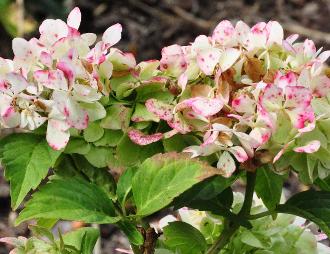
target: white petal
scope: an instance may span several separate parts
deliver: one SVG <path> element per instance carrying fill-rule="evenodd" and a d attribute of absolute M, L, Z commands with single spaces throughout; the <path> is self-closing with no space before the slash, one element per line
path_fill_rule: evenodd
<path fill-rule="evenodd" d="M 221 55 L 219 61 L 220 67 L 222 72 L 224 72 L 232 66 L 236 61 L 239 57 L 241 53 L 239 50 L 232 48 L 227 48 Z"/>
<path fill-rule="evenodd" d="M 236 168 L 235 162 L 233 158 L 232 157 L 229 152 L 225 151 L 221 154 L 221 155 L 217 164 L 217 168 L 222 170 L 224 172 L 224 176 L 226 177 L 230 177 L 235 170 Z"/>
<path fill-rule="evenodd" d="M 81 39 L 83 39 L 86 43 L 89 46 L 93 45 L 95 42 L 97 38 L 96 34 L 92 33 L 85 33 L 81 35 Z"/>
<path fill-rule="evenodd" d="M 270 45 L 274 43 L 277 43 L 278 45 L 282 45 L 282 43 L 284 35 L 283 29 L 281 25 L 276 21 L 271 21 L 267 23 L 267 25 L 266 29 L 268 29 L 268 33 L 269 33 L 267 42 L 269 46 Z"/>
<path fill-rule="evenodd" d="M 69 140 L 70 135 L 69 132 L 69 127 L 65 122 L 60 120 L 50 119 L 48 122 L 47 132 L 46 137 L 46 139 L 49 145 L 55 150 L 60 150 L 66 146 Z"/>
<path fill-rule="evenodd" d="M 67 23 L 69 26 L 78 30 L 79 27 L 81 22 L 81 13 L 79 8 L 77 7 L 75 7 L 69 14 L 67 19 Z"/>
<path fill-rule="evenodd" d="M 27 85 L 29 85 L 27 81 L 24 77 L 19 74 L 15 73 L 10 73 L 6 75 L 7 82 L 8 81 L 11 85 L 11 86 L 10 90 L 15 94 L 17 94 L 21 92 L 29 86 Z"/>
<path fill-rule="evenodd" d="M 113 25 L 107 29 L 104 33 L 102 37 L 102 41 L 103 41 L 111 46 L 115 45 L 116 43 L 120 41 L 121 37 L 122 30 L 122 26 L 118 23 L 114 25 Z"/>

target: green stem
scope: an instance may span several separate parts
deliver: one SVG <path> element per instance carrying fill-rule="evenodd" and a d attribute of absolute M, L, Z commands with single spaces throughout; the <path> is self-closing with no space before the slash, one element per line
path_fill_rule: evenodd
<path fill-rule="evenodd" d="M 216 241 L 206 253 L 207 254 L 218 254 L 220 250 L 224 248 L 228 243 L 230 239 L 237 230 L 239 227 L 239 225 L 235 223 L 229 221 L 227 222 L 223 222 L 227 224 L 224 229 L 217 241 Z"/>
<path fill-rule="evenodd" d="M 250 215 L 247 217 L 249 220 L 253 220 L 268 216 L 272 215 L 276 213 L 275 211 L 266 211 L 256 214 Z"/>
<path fill-rule="evenodd" d="M 206 254 L 218 254 L 229 242 L 231 238 L 239 228 L 239 224 L 235 223 L 234 221 L 226 220 L 224 222 L 224 229 L 221 234 L 217 241 L 207 250 Z M 256 174 L 253 172 L 248 172 L 246 173 L 247 177 L 247 182 L 246 187 L 245 196 L 242 208 L 238 214 L 239 217 L 248 217 L 250 214 L 251 209 L 253 200 L 253 197 L 256 179 Z"/>
<path fill-rule="evenodd" d="M 238 215 L 241 216 L 248 216 L 250 213 L 252 205 L 253 199 L 254 190 L 256 181 L 256 173 L 252 172 L 247 172 L 246 177 L 247 175 L 247 182 L 246 186 L 244 202 L 242 207 Z"/>

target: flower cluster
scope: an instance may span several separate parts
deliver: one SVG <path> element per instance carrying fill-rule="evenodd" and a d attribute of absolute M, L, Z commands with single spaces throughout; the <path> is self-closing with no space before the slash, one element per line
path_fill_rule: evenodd
<path fill-rule="evenodd" d="M 261 22 L 251 27 L 240 20 L 235 26 L 228 21 L 221 21 L 210 36 L 200 35 L 188 46 L 173 45 L 163 48 L 161 59 L 145 61 L 137 64 L 133 55 L 111 47 L 120 40 L 122 28 L 118 23 L 109 27 L 92 49 L 97 35 L 89 33 L 83 34 L 78 33 L 81 17 L 79 9 L 75 8 L 69 15 L 66 23 L 60 20 L 45 20 L 39 28 L 40 38 L 33 38 L 28 41 L 18 37 L 13 40 L 13 49 L 15 56 L 13 60 L 0 59 L 0 128 L 17 128 L 33 130 L 47 122 L 47 140 L 52 148 L 59 150 L 65 147 L 73 130 L 78 130 L 77 135 L 94 121 L 104 129 L 122 130 L 134 143 L 143 146 L 179 135 L 193 134 L 200 142 L 185 148 L 193 157 L 216 155 L 218 159 L 217 167 L 224 170 L 224 175 L 230 176 L 236 168 L 236 161 L 243 164 L 255 158 L 263 163 L 276 162 L 286 153 L 316 153 L 322 148 L 326 150 L 330 141 L 329 125 L 330 121 L 330 86 L 329 71 L 324 63 L 330 55 L 330 51 L 317 50 L 312 40 L 297 43 L 298 34 L 284 38 L 283 28 L 277 21 Z M 325 162 L 319 153 L 318 159 L 324 168 L 329 169 L 329 160 Z"/>
<path fill-rule="evenodd" d="M 109 49 L 120 40 L 122 28 L 120 24 L 116 24 L 108 28 L 104 33 L 101 40 L 91 49 L 97 38 L 95 34 L 91 33 L 80 34 L 78 30 L 81 20 L 81 14 L 79 8 L 74 8 L 68 16 L 67 21 L 48 19 L 43 22 L 39 28 L 40 38 L 33 38 L 28 41 L 22 38 L 15 38 L 12 44 L 14 55 L 14 60 L 0 59 L 0 114 L 0 127 L 5 128 L 17 128 L 33 130 L 39 127 L 47 121 L 47 140 L 51 147 L 58 150 L 63 148 L 68 143 L 70 134 L 68 129 L 73 128 L 79 130 L 85 129 L 89 122 L 105 117 L 105 109 L 98 101 L 104 96 L 109 95 L 109 79 L 112 73 L 112 64 L 109 58 L 120 61 L 123 53 L 117 50 Z"/>

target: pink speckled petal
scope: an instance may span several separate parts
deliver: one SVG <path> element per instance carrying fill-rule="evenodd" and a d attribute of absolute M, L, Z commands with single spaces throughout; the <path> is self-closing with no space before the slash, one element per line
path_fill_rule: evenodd
<path fill-rule="evenodd" d="M 134 129 L 128 131 L 128 135 L 132 142 L 133 141 L 135 143 L 139 145 L 147 145 L 158 141 L 162 139 L 163 138 L 163 134 L 161 133 L 157 133 L 149 135 L 145 134 L 138 130 Z"/>
<path fill-rule="evenodd" d="M 294 72 L 289 72 L 285 74 L 283 74 L 279 71 L 278 71 L 275 76 L 275 78 L 274 83 L 279 87 L 283 89 L 288 86 L 296 86 L 297 84 L 297 78 Z"/>
<path fill-rule="evenodd" d="M 145 103 L 146 109 L 152 113 L 153 113 L 161 119 L 167 121 L 169 121 L 173 119 L 173 108 L 172 106 L 165 103 L 157 100 L 155 99 L 148 99 Z"/>
<path fill-rule="evenodd" d="M 63 72 L 60 70 L 38 70 L 33 73 L 33 76 L 39 84 L 50 89 L 59 90 L 68 90 L 68 83 L 65 77 Z"/>
<path fill-rule="evenodd" d="M 218 43 L 222 45 L 225 45 L 231 42 L 233 38 L 235 33 L 235 29 L 231 22 L 227 20 L 223 20 L 218 24 L 214 30 L 212 35 L 212 39 L 216 41 Z"/>
<path fill-rule="evenodd" d="M 319 150 L 319 149 L 321 145 L 320 141 L 316 140 L 312 140 L 314 141 L 311 141 L 305 145 L 303 146 L 297 147 L 293 149 L 295 152 L 302 153 L 313 153 Z"/>
<path fill-rule="evenodd" d="M 198 53 L 197 56 L 197 63 L 200 68 L 205 75 L 209 75 L 213 74 L 214 69 L 219 60 L 221 54 L 219 50 L 210 48 L 212 49 L 210 49 L 204 50 Z"/>
<path fill-rule="evenodd" d="M 192 110 L 196 113 L 202 115 L 200 116 L 208 117 L 217 114 L 222 108 L 224 104 L 222 100 L 220 98 L 216 98 L 212 99 L 213 98 L 199 97 L 195 97 L 183 101 L 178 104 L 177 103 L 176 110 L 182 110 L 186 108 L 192 108 Z"/>

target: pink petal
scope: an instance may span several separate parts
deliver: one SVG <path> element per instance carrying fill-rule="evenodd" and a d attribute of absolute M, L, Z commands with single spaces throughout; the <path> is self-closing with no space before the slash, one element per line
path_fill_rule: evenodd
<path fill-rule="evenodd" d="M 178 84 L 180 87 L 182 92 L 180 93 L 183 93 L 185 89 L 188 82 L 188 76 L 184 73 L 180 75 L 178 80 Z"/>
<path fill-rule="evenodd" d="M 280 158 L 284 153 L 289 146 L 293 141 L 288 142 L 290 143 L 285 144 L 281 150 L 277 153 L 273 159 L 273 163 L 274 163 L 280 159 Z"/>
<path fill-rule="evenodd" d="M 110 49 L 110 53 L 108 56 L 108 60 L 114 65 L 114 69 L 119 70 L 130 70 L 136 67 L 136 60 L 133 54 L 131 53 L 123 52 L 117 49 L 112 48 Z"/>
<path fill-rule="evenodd" d="M 139 145 L 147 145 L 158 141 L 162 139 L 163 138 L 163 134 L 161 133 L 157 133 L 149 135 L 145 134 L 138 130 L 133 129 L 128 132 L 128 134 L 129 138 L 135 143 Z"/>
<path fill-rule="evenodd" d="M 160 101 L 158 101 L 155 99 L 148 99 L 145 103 L 147 110 L 159 117 L 161 119 L 167 121 L 169 121 L 173 119 L 173 107 Z"/>
<path fill-rule="evenodd" d="M 103 63 L 106 59 L 105 56 L 109 47 L 102 41 L 99 41 L 94 47 L 94 48 L 89 51 L 86 57 L 86 60 L 90 63 L 95 64 L 99 64 Z"/>
<path fill-rule="evenodd" d="M 285 106 L 290 117 L 293 123 L 296 128 L 301 129 L 305 127 L 306 122 L 311 123 L 315 121 L 314 111 L 311 106 L 312 95 L 309 89 L 302 87 L 297 86 L 293 87 L 290 86 L 285 89 L 285 93 L 286 97 Z"/>
<path fill-rule="evenodd" d="M 317 97 L 325 97 L 330 94 L 330 78 L 329 78 L 325 75 L 321 76 L 318 76 L 313 79 L 312 83 L 315 84 L 316 84 L 313 90 L 313 95 Z"/>
<path fill-rule="evenodd" d="M 237 161 L 241 163 L 244 162 L 249 159 L 249 158 L 246 152 L 242 147 L 238 146 L 235 146 L 228 148 L 228 151 L 232 153 L 235 157 L 237 160 Z"/>
<path fill-rule="evenodd" d="M 263 92 L 264 93 L 260 95 L 259 99 L 262 107 L 267 110 L 269 111 L 273 111 L 278 109 L 282 107 L 283 99 L 284 101 L 283 94 L 283 90 L 280 88 L 272 84 L 268 84 L 265 88 Z"/>
<path fill-rule="evenodd" d="M 6 128 L 15 128 L 19 126 L 20 122 L 20 113 L 15 110 L 15 107 L 11 106 L 7 107 L 1 107 L 1 115 L 3 123 Z"/>
<path fill-rule="evenodd" d="M 308 57 L 312 57 L 316 52 L 316 48 L 314 42 L 311 40 L 306 39 L 304 42 L 303 46 L 304 48 L 304 54 Z"/>
<path fill-rule="evenodd" d="M 215 67 L 219 60 L 219 58 L 221 54 L 219 50 L 215 49 L 209 49 L 207 50 L 201 51 L 201 52 L 197 54 L 197 63 L 200 68 L 205 75 L 211 75 L 213 72 Z"/>
<path fill-rule="evenodd" d="M 38 70 L 33 73 L 33 76 L 39 84 L 50 89 L 57 90 L 68 90 L 68 84 L 63 72 L 60 70 Z"/>
<path fill-rule="evenodd" d="M 176 110 L 180 110 L 191 107 L 194 112 L 201 115 L 205 117 L 208 117 L 217 114 L 222 108 L 224 104 L 222 100 L 219 98 L 214 98 L 214 99 L 202 97 L 195 97 L 183 101 L 178 104 L 177 103 Z"/>
<path fill-rule="evenodd" d="M 264 22 L 260 22 L 256 24 L 251 28 L 251 32 L 254 34 L 258 34 L 267 35 L 267 31 L 266 28 L 267 24 Z"/>
<path fill-rule="evenodd" d="M 257 146 L 253 147 L 256 148 L 257 148 L 261 146 L 267 142 L 270 139 L 271 135 L 271 130 L 267 128 L 255 127 L 257 128 L 251 129 L 253 130 L 249 133 L 249 137 L 250 136 L 258 142 Z"/>
<path fill-rule="evenodd" d="M 171 119 L 172 120 L 167 121 L 168 125 L 179 133 L 184 134 L 185 134 L 192 131 L 192 127 L 181 117 L 177 114 Z"/>
<path fill-rule="evenodd" d="M 72 87 L 75 79 L 75 72 L 73 64 L 68 61 L 62 61 L 64 60 L 60 61 L 56 64 L 56 68 L 64 73 L 65 77 L 68 81 L 69 85 L 69 87 Z"/>
<path fill-rule="evenodd" d="M 291 44 L 292 44 L 298 39 L 299 35 L 297 34 L 293 34 L 289 36 L 286 38 L 286 40 L 287 42 Z"/>
<path fill-rule="evenodd" d="M 279 71 L 277 71 L 274 82 L 277 86 L 283 89 L 288 86 L 296 86 L 297 84 L 297 80 L 296 76 L 294 72 L 289 72 L 285 74 L 283 74 Z"/>
<path fill-rule="evenodd" d="M 46 137 L 47 143 L 48 141 L 49 146 L 55 150 L 60 150 L 64 148 L 67 144 L 69 140 L 70 135 L 69 130 L 69 125 L 63 121 L 59 120 L 51 119 L 49 119 L 48 124 Z"/>
<path fill-rule="evenodd" d="M 162 57 L 160 61 L 160 70 L 166 72 L 170 75 L 177 77 L 187 69 L 187 64 L 182 47 L 178 45 L 170 45 L 172 46 L 164 47 L 161 52 L 162 56 Z"/>
<path fill-rule="evenodd" d="M 215 142 L 217 139 L 219 135 L 219 131 L 210 131 L 210 130 L 206 132 L 203 138 L 204 141 L 202 145 L 200 146 L 206 146 Z"/>
<path fill-rule="evenodd" d="M 79 8 L 77 7 L 75 7 L 69 14 L 67 20 L 68 27 L 69 26 L 73 28 L 78 30 L 79 27 L 81 22 L 81 13 Z"/>
<path fill-rule="evenodd" d="M 240 113 L 254 113 L 256 108 L 256 104 L 254 100 L 251 99 L 248 95 L 244 94 L 241 95 L 232 100 L 232 108 L 236 111 Z"/>
<path fill-rule="evenodd" d="M 51 67 L 53 63 L 53 60 L 51 54 L 47 53 L 49 52 L 42 51 L 40 55 L 40 59 L 41 63 L 48 67 L 48 68 L 52 68 Z"/>
<path fill-rule="evenodd" d="M 293 149 L 295 152 L 302 153 L 313 153 L 317 151 L 318 151 L 321 145 L 320 141 L 316 140 L 312 141 L 311 141 L 305 145 L 300 147 L 297 147 Z"/>
<path fill-rule="evenodd" d="M 102 41 L 112 46 L 119 42 L 121 38 L 122 28 L 121 24 L 117 23 L 117 24 L 110 26 L 104 33 L 102 37 Z"/>
<path fill-rule="evenodd" d="M 249 40 L 250 28 L 247 24 L 242 21 L 238 21 L 236 24 L 235 28 L 236 38 L 239 43 L 244 46 L 246 46 L 247 45 Z"/>
<path fill-rule="evenodd" d="M 223 20 L 218 24 L 214 30 L 212 35 L 212 39 L 216 41 L 218 43 L 222 45 L 225 45 L 231 41 L 232 41 L 234 33 L 235 33 L 235 29 L 231 22 L 227 20 Z"/>
<path fill-rule="evenodd" d="M 67 92 L 63 91 L 54 91 L 52 97 L 52 98 L 56 104 L 57 109 L 62 113 L 66 120 L 66 122 L 69 126 L 77 129 L 80 130 L 87 128 L 89 120 L 89 117 L 87 111 L 80 106 L 78 102 L 73 99 Z"/>

